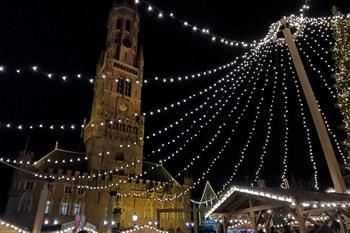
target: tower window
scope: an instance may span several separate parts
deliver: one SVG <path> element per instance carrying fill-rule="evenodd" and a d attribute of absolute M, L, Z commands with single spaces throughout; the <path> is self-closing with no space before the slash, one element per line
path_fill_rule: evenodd
<path fill-rule="evenodd" d="M 49 214 L 51 212 L 52 202 L 51 200 L 47 200 L 45 204 L 44 214 L 45 212 L 45 214 Z"/>
<path fill-rule="evenodd" d="M 81 210 L 82 204 L 79 202 L 78 202 L 74 203 L 74 205 L 73 214 L 76 215 L 81 214 Z"/>
<path fill-rule="evenodd" d="M 68 215 L 69 204 L 68 201 L 62 201 L 60 209 L 60 215 L 66 215 L 64 216 Z"/>
<path fill-rule="evenodd" d="M 131 97 L 131 92 L 132 86 L 131 82 L 128 82 L 127 80 L 125 87 L 125 95 Z"/>
<path fill-rule="evenodd" d="M 118 30 L 120 30 L 122 26 L 122 19 L 118 19 L 117 21 L 116 28 Z"/>
<path fill-rule="evenodd" d="M 132 83 L 129 81 L 119 78 L 117 81 L 117 93 L 119 93 L 126 96 L 131 97 L 132 89 Z"/>
<path fill-rule="evenodd" d="M 121 94 L 125 94 L 124 93 L 125 82 L 124 79 L 118 79 L 117 86 L 117 92 Z"/>
<path fill-rule="evenodd" d="M 126 20 L 125 30 L 128 32 L 130 32 L 130 20 Z"/>

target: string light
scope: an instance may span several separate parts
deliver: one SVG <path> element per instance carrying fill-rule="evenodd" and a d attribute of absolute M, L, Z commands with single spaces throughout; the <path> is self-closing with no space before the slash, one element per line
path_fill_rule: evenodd
<path fill-rule="evenodd" d="M 156 14 L 158 18 L 162 18 L 169 15 L 169 19 L 171 19 L 179 23 L 185 27 L 191 29 L 191 30 L 197 32 L 195 31 L 201 32 L 201 34 L 209 38 L 210 39 L 214 37 L 219 39 L 223 45 L 226 45 L 232 47 L 238 47 L 245 48 L 249 47 L 252 48 L 256 46 L 257 42 L 255 41 L 251 42 L 251 43 L 240 41 L 228 39 L 221 36 L 216 35 L 211 32 L 208 28 L 204 27 L 199 27 L 185 20 L 175 17 L 174 13 L 165 11 L 145 0 L 141 1 L 145 3 L 144 4 L 146 12 L 151 13 L 155 11 L 158 13 Z"/>
<path fill-rule="evenodd" d="M 289 133 L 288 114 L 288 98 L 287 93 L 288 89 L 286 83 L 286 76 L 287 76 L 285 67 L 284 66 L 284 59 L 282 53 L 280 53 L 280 61 L 281 67 L 283 71 L 282 78 L 282 87 L 283 105 L 284 111 L 283 115 L 284 125 L 284 132 L 283 153 L 282 168 L 281 183 L 281 187 L 284 188 L 284 184 L 285 182 L 288 169 L 288 162 L 287 164 L 288 156 L 288 137 Z"/>
<path fill-rule="evenodd" d="M 29 130 L 38 130 L 36 129 L 45 130 L 51 130 L 49 131 L 56 130 L 80 130 L 85 127 L 83 126 L 85 125 L 71 124 L 45 124 L 41 123 L 33 124 L 26 124 L 7 122 L 0 122 L 0 128 L 7 129 Z"/>
<path fill-rule="evenodd" d="M 20 233 L 29 233 L 29 232 L 13 224 L 11 224 L 3 220 L 0 220 L 0 225 L 2 226 L 10 229 Z"/>
<path fill-rule="evenodd" d="M 256 111 L 252 126 L 248 134 L 248 138 L 243 148 L 240 152 L 240 156 L 237 163 L 234 166 L 234 170 L 229 178 L 223 185 L 221 189 L 218 193 L 220 195 L 231 182 L 236 175 L 239 167 L 242 163 L 245 158 L 245 155 L 247 150 L 251 143 L 253 137 L 253 133 L 257 132 L 256 131 L 256 125 L 261 113 L 260 109 L 264 99 L 263 94 L 267 86 L 269 79 L 268 75 L 268 71 L 270 70 L 272 62 L 270 58 L 265 74 L 265 81 L 261 90 L 260 99 L 257 105 L 256 110 Z"/>
<path fill-rule="evenodd" d="M 288 57 L 289 70 L 290 70 L 294 79 L 295 88 L 299 105 L 300 113 L 302 121 L 303 127 L 305 131 L 308 148 L 309 156 L 313 171 L 314 188 L 319 191 L 318 179 L 317 164 L 314 158 L 313 152 L 313 148 L 311 140 L 310 132 L 310 128 L 308 127 L 307 122 L 305 115 L 304 105 L 300 94 L 300 89 L 293 67 L 291 63 L 291 57 Z M 284 49 L 285 53 L 289 54 L 288 53 L 288 49 L 285 45 Z"/>
<path fill-rule="evenodd" d="M 271 130 L 272 129 L 271 125 L 273 120 L 273 115 L 274 117 L 273 111 L 275 103 L 275 99 L 276 87 L 278 76 L 278 71 L 277 73 L 276 68 L 274 65 L 273 69 L 274 73 L 274 81 L 272 93 L 272 98 L 269 110 L 269 118 L 267 122 L 267 129 L 266 136 L 264 144 L 262 148 L 263 151 L 260 156 L 259 160 L 259 164 L 257 169 L 255 173 L 255 177 L 253 182 L 251 183 L 251 187 L 252 186 L 258 181 L 260 173 L 264 163 L 264 157 L 266 156 L 267 152 L 267 147 L 270 140 Z"/>

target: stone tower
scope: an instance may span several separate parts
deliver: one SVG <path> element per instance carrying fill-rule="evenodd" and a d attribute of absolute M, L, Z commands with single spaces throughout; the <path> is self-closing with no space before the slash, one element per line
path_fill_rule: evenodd
<path fill-rule="evenodd" d="M 144 120 L 142 116 L 140 118 L 141 102 L 141 92 L 143 80 L 143 58 L 142 51 L 138 47 L 139 18 L 135 4 L 129 1 L 115 1 L 109 16 L 106 48 L 97 68 L 97 72 L 94 90 L 94 96 L 90 120 L 84 130 L 84 140 L 89 160 L 89 170 L 93 172 L 99 170 L 108 170 L 128 164 L 135 164 L 124 169 L 120 175 L 135 174 L 141 173 L 142 169 L 143 138 L 144 128 Z"/>

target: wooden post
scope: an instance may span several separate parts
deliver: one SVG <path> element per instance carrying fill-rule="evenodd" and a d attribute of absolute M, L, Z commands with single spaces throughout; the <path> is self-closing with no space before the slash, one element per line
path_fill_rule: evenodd
<path fill-rule="evenodd" d="M 303 213 L 304 211 L 303 207 L 299 204 L 296 208 L 296 212 L 299 225 L 299 229 L 300 233 L 306 233 L 306 229 L 304 215 Z"/>
<path fill-rule="evenodd" d="M 44 182 L 40 195 L 37 209 L 34 223 L 33 228 L 33 233 L 40 233 L 43 222 L 45 206 L 48 196 L 48 186 L 47 182 Z"/>
<path fill-rule="evenodd" d="M 327 163 L 331 176 L 336 192 L 341 193 L 346 193 L 346 186 L 339 167 L 329 136 L 315 98 L 314 94 L 303 64 L 292 35 L 290 29 L 287 25 L 287 21 L 283 18 L 282 23 L 286 26 L 282 31 L 290 52 L 300 82 L 310 111 L 317 131 L 318 135 Z"/>

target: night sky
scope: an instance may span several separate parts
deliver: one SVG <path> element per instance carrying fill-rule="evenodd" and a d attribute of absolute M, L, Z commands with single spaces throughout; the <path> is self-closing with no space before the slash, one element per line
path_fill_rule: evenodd
<path fill-rule="evenodd" d="M 48 1 L 41 0 L 21 1 L 3 0 L 0 4 L 0 64 L 13 70 L 0 75 L 0 122 L 57 124 L 72 123 L 81 124 L 90 114 L 93 91 L 92 85 L 86 81 L 69 79 L 72 74 L 81 73 L 90 77 L 94 76 L 97 62 L 105 46 L 107 19 L 113 0 L 97 0 L 81 1 L 54 0 Z M 141 28 L 139 41 L 144 49 L 145 63 L 145 79 L 150 79 L 156 76 L 175 76 L 209 69 L 233 60 L 237 56 L 243 53 L 243 49 L 226 47 L 212 41 L 200 33 L 196 33 L 169 19 L 158 19 L 140 8 Z M 279 20 L 282 16 L 297 12 L 303 1 L 299 0 L 269 1 L 254 0 L 236 1 L 182 0 L 153 0 L 153 4 L 195 24 L 204 25 L 216 34 L 237 40 L 251 41 L 263 37 L 271 23 Z M 7 157 L 15 158 L 20 150 L 24 149 L 28 140 L 28 150 L 35 154 L 35 158 L 39 158 L 53 149 L 57 140 L 60 148 L 81 151 L 85 150 L 79 132 L 63 132 L 7 130 L 0 128 L 0 153 Z M 172 85 L 146 85 L 143 90 L 143 109 L 147 111 L 180 99 L 214 82 L 209 79 L 188 81 Z M 304 134 L 293 103 L 291 103 L 290 138 L 290 173 L 296 181 L 302 180 L 306 187 L 310 180 L 311 169 L 307 157 Z M 232 143 L 222 161 L 218 162 L 209 177 L 215 188 L 220 188 L 224 178 L 230 175 L 235 156 L 244 144 L 255 111 L 249 109 L 247 119 L 242 122 Z M 280 143 L 282 134 L 281 105 L 277 103 L 276 120 L 272 124 L 274 131 L 268 159 L 261 177 L 268 180 L 268 185 L 278 186 L 280 180 L 282 151 Z M 215 122 L 175 160 L 165 165 L 173 175 L 197 153 L 216 129 L 217 125 L 226 117 L 222 113 Z M 257 128 L 257 134 L 253 149 L 248 152 L 249 159 L 240 172 L 238 182 L 252 178 L 264 138 L 264 127 L 267 117 L 265 112 Z M 146 134 L 156 131 L 189 110 L 202 99 L 194 103 L 185 105 L 175 111 L 146 120 Z M 316 93 L 332 118 L 331 124 L 341 139 L 345 135 L 338 127 L 341 123 L 338 111 L 326 92 L 315 83 Z M 343 12 L 350 12 L 350 1 L 313 1 L 308 16 L 329 16 L 331 4 L 337 4 Z M 312 128 L 315 156 L 319 163 L 320 187 L 328 187 L 330 180 L 316 135 Z M 12 169 L 2 166 L 1 175 L 0 207 L 3 209 L 5 205 Z M 206 168 L 218 149 L 214 146 L 199 161 L 189 174 L 195 178 Z M 191 125 L 186 122 L 177 129 L 162 137 L 152 141 L 145 146 L 145 157 L 152 149 Z M 68 76 L 67 83 L 60 80 L 49 80 L 43 75 L 33 74 L 30 70 L 31 65 L 38 65 L 40 70 Z M 152 159 L 156 161 L 177 149 L 176 145 Z M 20 67 L 24 72 L 19 76 L 12 71 Z M 221 77 L 224 73 L 211 76 L 215 80 Z M 266 99 L 270 98 L 271 93 L 266 90 Z M 218 145 L 225 140 L 224 136 L 218 140 Z M 254 97 L 253 104 L 259 99 Z M 291 97 L 291 102 L 296 99 Z"/>

